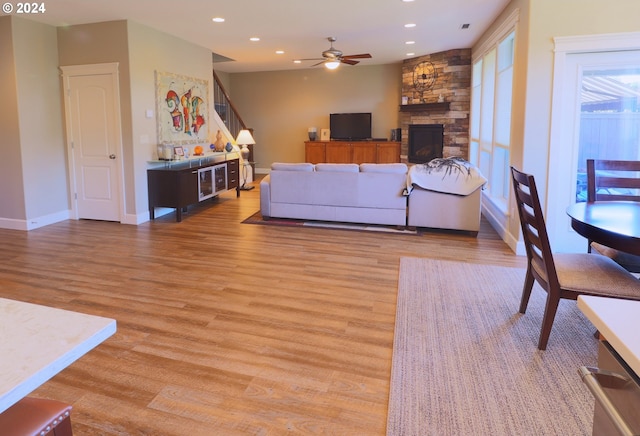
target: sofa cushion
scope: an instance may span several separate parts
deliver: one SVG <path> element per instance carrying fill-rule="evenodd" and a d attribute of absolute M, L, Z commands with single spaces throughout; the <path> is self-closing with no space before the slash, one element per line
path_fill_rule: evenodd
<path fill-rule="evenodd" d="M 317 163 L 316 166 L 316 172 L 338 172 L 359 173 L 360 169 L 358 164 L 350 164 L 328 163 Z"/>
<path fill-rule="evenodd" d="M 373 163 L 364 163 L 360 165 L 360 171 L 363 172 L 385 173 L 400 174 L 406 174 L 408 170 L 407 164 L 401 163 L 375 164 Z"/>
<path fill-rule="evenodd" d="M 301 171 L 310 172 L 314 171 L 314 165 L 310 163 L 284 163 L 274 162 L 271 166 L 271 170 L 286 171 Z"/>
<path fill-rule="evenodd" d="M 272 171 L 270 175 L 271 193 L 271 203 L 280 203 L 311 204 L 337 206 L 347 206 L 357 204 L 358 186 L 358 180 L 361 175 L 359 172 L 329 171 Z"/>

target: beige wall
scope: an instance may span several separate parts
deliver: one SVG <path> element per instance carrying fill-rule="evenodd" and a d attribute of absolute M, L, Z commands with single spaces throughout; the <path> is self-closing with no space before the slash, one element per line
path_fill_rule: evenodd
<path fill-rule="evenodd" d="M 57 54 L 56 29 L 50 26 L 26 20 L 18 20 L 14 30 L 15 60 L 18 73 L 17 90 L 19 96 L 18 109 L 19 115 L 25 196 L 26 200 L 26 215 L 32 225 L 34 221 L 52 214 L 67 217 L 70 204 L 66 176 L 66 152 L 63 137 L 64 126 L 61 103 L 61 95 Z"/>
<path fill-rule="evenodd" d="M 511 137 L 512 149 L 511 164 L 535 175 L 542 201 L 546 203 L 547 191 L 551 113 L 552 109 L 553 47 L 553 37 L 571 36 L 639 31 L 638 18 L 640 14 L 640 0 L 611 0 L 605 3 L 600 0 L 512 0 L 488 31 L 473 47 L 474 52 L 512 11 L 519 7 L 520 13 L 514 71 L 514 91 L 513 120 Z M 508 214 L 495 217 L 503 232 L 503 238 L 514 249 L 519 235 L 519 222 L 517 214 L 512 205 Z M 548 225 L 554 220 L 547 217 Z"/>
<path fill-rule="evenodd" d="M 151 110 L 156 114 L 155 72 L 171 73 L 208 81 L 209 107 L 207 123 L 204 127 L 206 131 L 216 133 L 218 126 L 213 115 L 213 94 L 212 55 L 210 50 L 187 42 L 183 40 L 133 22 L 128 22 L 128 27 L 130 62 L 131 115 L 132 125 L 132 160 L 134 167 L 136 215 L 140 216 L 148 211 L 146 171 L 148 167 L 147 162 L 156 157 L 157 132 L 156 117 L 146 118 L 146 111 Z"/>
<path fill-rule="evenodd" d="M 320 67 L 297 70 L 230 74 L 230 96 L 246 124 L 254 129 L 256 144 L 254 148 L 254 156 L 258 172 L 265 172 L 273 162 L 304 162 L 304 141 L 308 140 L 307 129 L 312 126 L 317 127 L 319 136 L 321 128 L 329 128 L 329 114 L 340 112 L 372 112 L 372 133 L 374 137 L 389 138 L 391 129 L 399 126 L 399 109 L 402 80 L 401 64 L 372 66 L 340 66 L 338 70 L 330 71 Z"/>
<path fill-rule="evenodd" d="M 3 97 L 4 104 L 0 105 L 0 130 L 2 134 L 0 138 L 0 151 L 2 155 L 0 162 L 0 184 L 3 188 L 0 192 L 0 217 L 5 227 L 9 227 L 8 221 L 26 219 L 26 215 L 24 191 L 18 110 L 18 103 L 16 69 L 14 59 L 13 33 L 12 31 L 14 18 L 10 16 L 1 16 L 0 21 L 0 78 L 0 93 Z"/>
<path fill-rule="evenodd" d="M 68 218 L 69 207 L 64 149 L 56 39 L 55 28 L 16 17 L 0 17 L 0 89 L 5 102 L 0 110 L 0 128 L 3 132 L 1 141 L 0 180 L 3 188 L 0 192 L 0 224 L 4 227 L 24 230 Z"/>
<path fill-rule="evenodd" d="M 125 189 L 127 193 L 134 184 L 134 173 L 132 145 L 131 94 L 129 75 L 128 29 L 126 20 L 61 27 L 57 28 L 59 52 L 59 64 L 63 66 L 108 63 L 118 63 L 122 140 L 124 153 L 123 160 Z M 133 214 L 135 210 L 135 195 L 125 195 L 125 215 Z"/>
<path fill-rule="evenodd" d="M 205 80 L 209 83 L 209 93 L 212 94 L 212 56 L 210 50 L 192 44 L 178 38 L 133 22 L 125 20 L 59 28 L 58 34 L 61 65 L 73 65 L 118 62 L 120 91 L 125 193 L 125 221 L 134 224 L 148 220 L 148 201 L 146 172 L 150 160 L 155 159 L 157 142 L 155 72 L 173 73 Z M 207 131 L 217 130 L 217 125 L 211 116 L 213 108 L 211 96 Z M 155 115 L 148 119 L 146 115 L 148 109 Z"/>
<path fill-rule="evenodd" d="M 220 71 L 216 68 L 216 64 L 214 62 L 213 67 L 214 71 L 215 70 L 217 75 L 221 82 L 223 87 L 224 87 L 225 91 L 230 92 L 231 85 L 230 80 L 230 73 L 228 73 Z"/>

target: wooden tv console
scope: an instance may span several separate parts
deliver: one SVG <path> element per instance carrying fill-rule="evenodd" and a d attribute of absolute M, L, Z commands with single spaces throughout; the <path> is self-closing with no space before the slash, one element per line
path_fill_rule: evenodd
<path fill-rule="evenodd" d="M 400 151 L 401 143 L 392 141 L 305 141 L 305 161 L 313 164 L 320 163 L 396 163 L 400 162 Z"/>

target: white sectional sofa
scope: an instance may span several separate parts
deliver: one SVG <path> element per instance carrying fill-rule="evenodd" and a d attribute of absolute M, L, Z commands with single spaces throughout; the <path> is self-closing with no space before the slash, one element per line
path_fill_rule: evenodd
<path fill-rule="evenodd" d="M 261 215 L 266 219 L 271 217 L 403 226 L 458 230 L 477 233 L 480 226 L 480 210 L 481 190 L 487 181 L 478 170 L 467 161 L 457 158 L 435 159 L 427 164 L 414 165 L 409 169 L 404 163 L 384 164 L 347 164 L 273 163 L 269 174 L 260 183 Z"/>
<path fill-rule="evenodd" d="M 348 164 L 272 163 L 270 174 L 263 178 L 260 184 L 260 194 L 261 214 L 266 219 L 271 217 L 405 226 L 407 217 L 407 198 L 403 193 L 406 187 L 408 167 L 403 163 L 381 164 Z"/>

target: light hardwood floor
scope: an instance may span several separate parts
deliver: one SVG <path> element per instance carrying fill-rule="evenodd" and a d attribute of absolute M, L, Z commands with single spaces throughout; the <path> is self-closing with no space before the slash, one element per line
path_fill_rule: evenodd
<path fill-rule="evenodd" d="M 464 234 L 432 232 L 420 236 L 241 224 L 242 220 L 259 209 L 259 193 L 257 188 L 236 199 L 234 193 L 223 194 L 212 207 L 193 207 L 178 224 L 172 214 L 138 226 L 96 221 L 67 221 L 28 232 L 0 230 L 0 296 L 118 319 L 117 333 L 36 391 L 34 395 L 54 398 L 74 404 L 72 419 L 74 435 L 273 435 L 290 434 L 385 435 L 399 262 L 401 256 L 428 257 L 460 261 L 524 267 L 524 258 L 515 256 L 484 219 L 477 238 Z"/>

